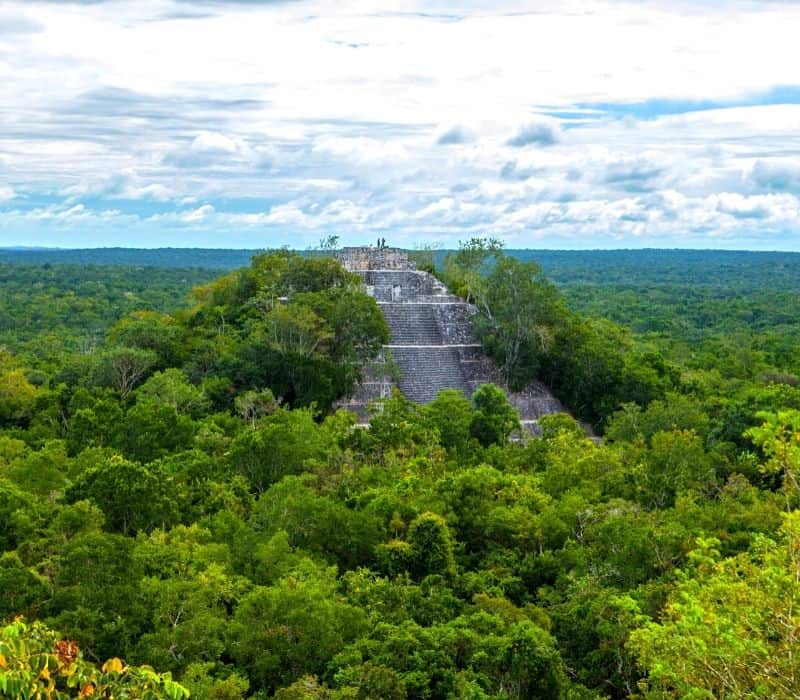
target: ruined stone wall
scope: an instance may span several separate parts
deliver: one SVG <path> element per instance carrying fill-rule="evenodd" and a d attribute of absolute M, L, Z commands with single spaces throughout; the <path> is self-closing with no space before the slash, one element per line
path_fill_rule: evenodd
<path fill-rule="evenodd" d="M 408 257 L 406 252 L 398 248 L 346 247 L 337 254 L 337 258 L 348 271 L 383 270 L 416 270 L 416 265 Z"/>

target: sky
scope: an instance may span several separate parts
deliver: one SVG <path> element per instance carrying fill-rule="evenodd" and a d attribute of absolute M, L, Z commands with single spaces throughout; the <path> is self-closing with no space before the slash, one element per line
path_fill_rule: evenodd
<path fill-rule="evenodd" d="M 475 236 L 495 236 L 512 248 L 705 248 L 800 251 L 800 0 L 696 0 L 692 1 L 498 0 L 154 0 L 0 1 L 0 246 L 127 247 L 195 246 L 229 248 L 308 247 L 333 234 L 344 244 L 366 244 L 382 236 L 390 245 L 448 247 Z"/>

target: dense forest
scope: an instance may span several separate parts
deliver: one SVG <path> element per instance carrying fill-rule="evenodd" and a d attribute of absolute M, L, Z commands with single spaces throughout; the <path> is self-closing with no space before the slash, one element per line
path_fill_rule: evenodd
<path fill-rule="evenodd" d="M 512 387 L 543 379 L 572 412 L 542 419 L 540 436 L 525 437 L 503 392 L 488 384 L 470 398 L 448 390 L 424 408 L 395 395 L 376 407 L 368 429 L 358 428 L 354 415 L 333 409 L 389 335 L 380 310 L 354 277 L 328 257 L 269 250 L 222 276 L 190 258 L 183 270 L 126 259 L 124 266 L 100 266 L 97 260 L 20 259 L 0 271 L 0 697 L 90 697 L 252 699 L 651 698 L 800 698 L 800 662 L 797 657 L 800 538 L 798 475 L 800 468 L 800 256 L 673 252 L 528 254 L 477 238 L 446 255 L 417 255 L 454 291 L 477 305 L 476 332 Z"/>

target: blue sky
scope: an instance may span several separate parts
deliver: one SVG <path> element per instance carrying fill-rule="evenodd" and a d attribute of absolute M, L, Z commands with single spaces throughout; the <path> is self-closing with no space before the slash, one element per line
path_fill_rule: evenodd
<path fill-rule="evenodd" d="M 512 247 L 557 248 L 683 247 L 800 250 L 800 41 L 800 1 L 698 0 L 694 2 L 563 0 L 421 0 L 384 3 L 374 0 L 148 0 L 0 1 L 0 246 L 101 246 L 306 247 L 333 233 L 349 244 L 372 242 L 380 235 L 397 246 L 451 245 L 474 235 L 495 235 Z"/>

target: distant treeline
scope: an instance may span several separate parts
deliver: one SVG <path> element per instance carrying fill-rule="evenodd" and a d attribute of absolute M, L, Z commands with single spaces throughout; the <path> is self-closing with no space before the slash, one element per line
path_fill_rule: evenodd
<path fill-rule="evenodd" d="M 198 268 L 224 270 L 247 266 L 258 250 L 240 249 L 161 248 L 154 249 L 119 248 L 71 249 L 0 249 L 0 263 L 31 265 L 59 264 L 102 265 L 116 265 L 167 268 Z"/>
<path fill-rule="evenodd" d="M 760 289 L 767 278 L 772 289 L 777 285 L 784 289 L 800 287 L 800 253 L 739 251 L 647 249 L 639 250 L 585 250 L 581 251 L 518 249 L 507 249 L 506 254 L 524 261 L 534 259 L 557 285 L 577 282 L 622 283 L 629 280 L 631 273 L 645 274 L 653 281 L 661 283 L 687 283 L 704 285 L 751 284 L 751 288 Z M 0 249 L 0 263 L 32 265 L 74 264 L 115 265 L 173 268 L 233 269 L 248 266 L 253 255 L 263 251 L 256 249 L 161 248 L 155 249 L 120 248 L 72 249 Z M 436 265 L 441 266 L 448 249 L 432 252 Z"/>

